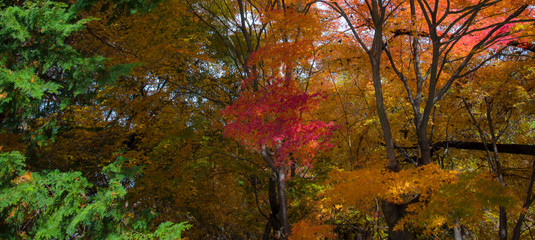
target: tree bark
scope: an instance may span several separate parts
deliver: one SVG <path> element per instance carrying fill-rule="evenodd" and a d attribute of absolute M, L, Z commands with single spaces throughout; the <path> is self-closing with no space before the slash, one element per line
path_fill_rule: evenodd
<path fill-rule="evenodd" d="M 462 233 L 462 228 L 460 223 L 458 219 L 455 222 L 455 226 L 453 227 L 454 233 L 454 240 L 463 240 Z"/>
<path fill-rule="evenodd" d="M 384 99 L 382 89 L 382 81 L 380 71 L 381 58 L 383 49 L 383 30 L 385 7 L 381 5 L 381 1 L 372 0 L 372 16 L 375 27 L 373 42 L 370 50 L 368 53 L 372 70 L 372 77 L 374 85 L 374 89 L 376 100 L 377 113 L 381 125 L 387 153 L 389 161 L 387 168 L 392 171 L 397 172 L 400 170 L 399 163 L 396 158 L 393 138 L 389 121 L 386 112 L 384 104 Z M 410 240 L 411 238 L 410 232 L 406 229 L 399 231 L 395 231 L 394 228 L 401 218 L 405 216 L 405 205 L 399 205 L 385 201 L 383 201 L 383 213 L 388 223 L 389 239 L 394 240 Z"/>
<path fill-rule="evenodd" d="M 385 109 L 380 70 L 381 58 L 383 46 L 383 31 L 382 27 L 384 20 L 384 7 L 379 5 L 378 1 L 372 0 L 372 4 L 373 8 L 372 12 L 373 20 L 375 24 L 375 29 L 373 41 L 371 49 L 368 53 L 372 70 L 372 77 L 374 85 L 374 91 L 376 99 L 377 114 L 382 128 L 387 154 L 389 161 L 388 168 L 394 171 L 399 171 L 399 164 L 396 158 L 394 144 L 391 129 Z"/>
<path fill-rule="evenodd" d="M 499 236 L 500 240 L 507 240 L 507 213 L 505 207 L 501 206 L 499 208 Z"/>
<path fill-rule="evenodd" d="M 420 154 L 421 162 L 418 164 L 425 165 L 431 163 L 431 150 L 429 138 L 427 136 L 427 127 L 423 127 L 419 126 L 417 129 L 418 143 L 420 150 Z"/>
<path fill-rule="evenodd" d="M 286 189 L 286 170 L 284 166 L 276 166 L 274 161 L 273 154 L 263 145 L 261 153 L 263 159 L 268 165 L 272 173 L 272 177 L 270 178 L 269 193 L 269 200 L 271 208 L 270 220 L 267 224 L 271 224 L 274 233 L 280 234 L 279 239 L 287 239 L 290 233 L 290 227 L 288 219 L 286 197 L 285 193 Z M 270 231 L 266 226 L 266 231 Z M 266 235 L 266 232 L 263 234 Z"/>
<path fill-rule="evenodd" d="M 273 232 L 279 231 L 282 226 L 279 215 L 280 210 L 280 206 L 278 201 L 277 192 L 277 180 L 276 173 L 272 171 L 272 174 L 269 180 L 268 191 L 268 196 L 270 208 L 271 212 L 270 212 L 268 221 L 265 228 L 264 233 L 263 239 L 268 240 L 270 236 L 271 231 L 273 228 Z"/>
<path fill-rule="evenodd" d="M 522 213 L 520 214 L 514 229 L 513 232 L 512 240 L 519 240 L 521 235 L 521 231 L 522 225 L 524 221 L 525 215 L 526 214 Z"/>
<path fill-rule="evenodd" d="M 285 192 L 286 188 L 286 178 L 285 167 L 280 166 L 277 176 L 279 196 L 279 206 L 280 204 L 279 213 L 279 220 L 280 218 L 282 224 L 281 229 L 281 235 L 282 233 L 281 239 L 286 239 L 289 237 L 290 233 L 290 227 L 288 219 L 287 209 L 286 196 Z"/>
<path fill-rule="evenodd" d="M 396 204 L 383 200 L 382 203 L 382 210 L 386 220 L 388 226 L 389 240 L 409 240 L 413 239 L 411 233 L 406 228 L 402 230 L 394 231 L 395 226 L 399 221 L 402 218 L 406 215 L 406 211 L 407 205 L 404 204 L 400 205 Z"/>

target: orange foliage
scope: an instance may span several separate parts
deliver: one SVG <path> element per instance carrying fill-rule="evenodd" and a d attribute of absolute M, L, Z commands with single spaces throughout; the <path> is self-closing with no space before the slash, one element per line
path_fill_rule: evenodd
<path fill-rule="evenodd" d="M 328 239 L 332 239 L 336 237 L 336 235 L 332 233 L 332 226 L 323 224 L 319 223 L 321 222 L 305 219 L 294 224 L 292 229 L 292 233 L 289 238 L 289 240 L 311 240 Z"/>

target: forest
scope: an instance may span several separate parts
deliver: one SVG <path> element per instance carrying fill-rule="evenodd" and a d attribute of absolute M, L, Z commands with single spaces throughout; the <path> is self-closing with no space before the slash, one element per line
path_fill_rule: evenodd
<path fill-rule="evenodd" d="M 282 239 L 286 240 L 311 239 L 401 240 L 422 239 L 535 239 L 535 3 L 531 0 L 1 0 L 0 13 L 0 239 Z"/>

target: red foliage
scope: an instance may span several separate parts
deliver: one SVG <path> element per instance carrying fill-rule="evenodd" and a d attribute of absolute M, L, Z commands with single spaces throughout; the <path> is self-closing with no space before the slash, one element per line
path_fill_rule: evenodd
<path fill-rule="evenodd" d="M 299 90 L 294 82 L 277 79 L 271 84 L 258 91 L 245 91 L 236 102 L 221 112 L 228 119 L 225 128 L 225 135 L 237 140 L 250 149 L 260 151 L 263 145 L 274 150 L 277 164 L 288 164 L 296 160 L 303 164 L 310 164 L 313 157 L 321 150 L 325 150 L 333 146 L 329 143 L 334 126 L 332 122 L 328 124 L 320 121 L 308 121 L 303 118 L 318 102 L 322 98 L 320 93 L 312 94 Z"/>

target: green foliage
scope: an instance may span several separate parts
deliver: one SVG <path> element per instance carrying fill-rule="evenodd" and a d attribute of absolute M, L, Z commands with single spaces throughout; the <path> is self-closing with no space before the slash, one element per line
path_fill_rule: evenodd
<path fill-rule="evenodd" d="M 120 76 L 128 74 L 134 65 L 126 64 L 105 68 L 106 59 L 101 56 L 87 56 L 71 46 L 75 38 L 75 34 L 84 29 L 86 23 L 94 18 L 79 18 L 76 5 L 70 6 L 64 3 L 47 0 L 43 1 L 26 1 L 20 6 L 4 6 L 0 10 L 0 61 L 0 116 L 2 127 L 16 131 L 20 129 L 27 131 L 32 130 L 32 140 L 39 142 L 53 137 L 57 129 L 53 114 L 63 111 L 73 104 L 81 105 L 86 103 L 104 86 L 112 83 Z"/>
<path fill-rule="evenodd" d="M 101 9 L 107 9 L 108 7 L 112 7 L 122 12 L 126 11 L 130 14 L 134 14 L 140 12 L 148 12 L 154 9 L 157 5 L 157 4 L 161 2 L 160 0 L 114 0 L 110 1 L 107 1 Z M 90 8 L 98 2 L 98 0 L 79 0 L 73 5 L 73 9 L 78 11 L 84 9 Z"/>
<path fill-rule="evenodd" d="M 3 43 L 0 47 L 0 91 L 6 95 L 0 99 L 0 112 L 7 114 L 13 114 L 17 108 L 23 112 L 15 112 L 22 117 L 29 117 L 35 109 L 42 106 L 46 94 L 54 94 L 64 98 L 75 96 L 71 90 L 87 89 L 87 86 L 91 84 L 95 74 L 101 69 L 104 58 L 100 57 L 85 57 L 68 44 L 70 36 L 74 33 L 81 30 L 90 19 L 77 20 L 76 12 L 70 10 L 66 4 L 49 1 L 29 1 L 20 6 L 11 6 L 0 10 L 0 38 Z"/>
<path fill-rule="evenodd" d="M 0 173 L 0 216 L 3 220 L 0 224 L 0 238 L 8 239 L 30 237 L 34 239 L 67 239 L 71 237 L 86 237 L 96 239 L 180 239 L 181 232 L 190 227 L 185 223 L 175 224 L 170 222 L 162 223 L 154 233 L 150 233 L 150 215 L 135 217 L 133 212 L 127 210 L 128 204 L 123 201 L 126 191 L 122 183 L 133 181 L 132 177 L 140 171 L 133 169 L 122 169 L 120 160 L 104 168 L 103 171 L 109 180 L 108 186 L 96 189 L 96 193 L 91 194 L 87 191 L 93 186 L 78 172 L 65 172 L 53 171 L 38 173 L 26 172 L 22 170 L 24 158 L 18 152 L 0 153 L 0 165 L 5 166 Z"/>
<path fill-rule="evenodd" d="M 184 222 L 177 224 L 170 222 L 164 222 L 158 226 L 158 229 L 154 232 L 154 236 L 161 240 L 165 240 L 180 239 L 181 237 L 181 233 L 190 227 Z"/>
<path fill-rule="evenodd" d="M 14 179 L 15 177 L 23 174 L 22 168 L 25 167 L 24 161 L 24 157 L 18 152 L 9 152 L 0 154 L 0 162 L 2 166 L 0 169 L 0 186 L 2 189 L 9 185 L 10 181 Z"/>

